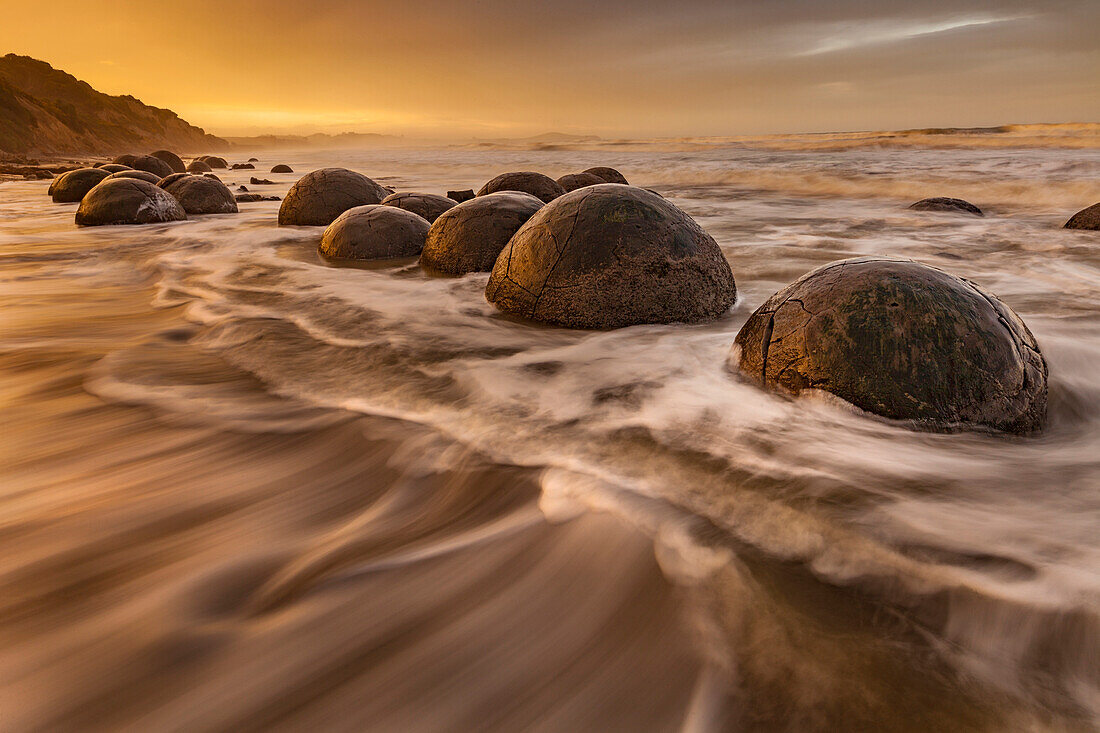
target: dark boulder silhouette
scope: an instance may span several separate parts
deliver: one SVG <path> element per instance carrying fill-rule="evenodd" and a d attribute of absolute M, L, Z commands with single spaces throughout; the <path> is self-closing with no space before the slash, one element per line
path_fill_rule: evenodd
<path fill-rule="evenodd" d="M 55 203 L 72 203 L 81 201 L 92 188 L 113 174 L 101 168 L 82 168 L 69 171 L 54 179 L 47 192 Z"/>
<path fill-rule="evenodd" d="M 81 226 L 92 226 L 125 224 L 134 225 L 182 220 L 186 218 L 186 213 L 176 200 L 166 192 L 150 183 L 138 179 L 120 178 L 104 181 L 89 192 L 76 212 L 75 223 Z"/>
<path fill-rule="evenodd" d="M 319 251 L 324 257 L 334 260 L 382 260 L 415 257 L 421 253 L 430 224 L 417 214 L 396 207 L 377 205 L 364 205 L 345 211 L 326 228 L 319 246 Z"/>
<path fill-rule="evenodd" d="M 1097 203 L 1075 214 L 1065 223 L 1064 228 L 1069 229 L 1100 230 L 1100 203 Z"/>
<path fill-rule="evenodd" d="M 380 203 L 388 194 L 381 186 L 367 176 L 342 168 L 325 168 L 306 174 L 291 187 L 283 201 L 279 214 L 279 225 L 295 225 L 328 226 L 343 212 L 358 206 Z"/>
<path fill-rule="evenodd" d="M 434 194 L 411 192 L 401 192 L 388 195 L 381 203 L 388 206 L 394 206 L 416 214 L 424 218 L 430 223 L 434 222 L 441 214 L 455 206 L 456 202 L 449 198 Z"/>
<path fill-rule="evenodd" d="M 498 256 L 518 229 L 545 205 L 541 200 L 529 194 L 507 191 L 477 197 L 453 207 L 440 215 L 431 226 L 421 258 L 421 265 L 436 272 L 454 275 L 492 270 Z"/>
<path fill-rule="evenodd" d="M 554 180 L 540 173 L 529 171 L 503 173 L 490 180 L 477 192 L 477 197 L 501 191 L 519 191 L 535 196 L 544 202 L 548 202 L 565 193 L 564 189 Z"/>
<path fill-rule="evenodd" d="M 943 197 L 935 197 L 921 200 L 909 206 L 911 210 L 940 212 L 945 213 L 962 213 L 980 217 L 985 215 L 978 207 L 966 201 L 960 199 Z"/>
<path fill-rule="evenodd" d="M 627 179 L 616 169 L 609 167 L 602 166 L 587 169 L 582 173 L 594 175 L 609 183 L 615 183 L 628 185 Z"/>
<path fill-rule="evenodd" d="M 238 209 L 233 193 L 221 182 L 207 177 L 184 174 L 182 177 L 158 185 L 174 197 L 180 204 L 188 215 L 237 213 Z"/>

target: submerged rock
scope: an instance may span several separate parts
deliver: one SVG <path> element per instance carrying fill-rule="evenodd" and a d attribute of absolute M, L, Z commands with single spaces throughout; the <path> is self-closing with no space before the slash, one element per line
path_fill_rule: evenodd
<path fill-rule="evenodd" d="M 454 207 L 457 203 L 449 198 L 434 194 L 411 192 L 392 193 L 381 201 L 382 205 L 394 206 L 416 214 L 424 218 L 430 223 L 434 222 L 442 213 Z"/>
<path fill-rule="evenodd" d="M 616 169 L 609 167 L 602 166 L 587 169 L 582 173 L 594 175 L 609 183 L 615 183 L 628 185 L 627 179 Z"/>
<path fill-rule="evenodd" d="M 236 163 L 231 166 L 231 170 L 249 170 L 256 169 L 254 165 L 250 163 Z"/>
<path fill-rule="evenodd" d="M 81 201 L 86 194 L 99 183 L 113 174 L 109 171 L 99 168 L 82 168 L 69 171 L 54 179 L 47 192 L 55 203 L 72 203 Z"/>
<path fill-rule="evenodd" d="M 133 169 L 146 171 L 158 176 L 158 179 L 170 175 L 175 171 L 167 163 L 156 157 L 147 155 L 138 157 L 130 164 Z"/>
<path fill-rule="evenodd" d="M 1097 203 L 1077 213 L 1068 220 L 1063 228 L 1070 229 L 1100 230 L 1100 203 Z"/>
<path fill-rule="evenodd" d="M 108 176 L 109 179 L 125 179 L 142 180 L 155 185 L 160 182 L 162 178 L 152 173 L 146 171 L 130 169 L 113 173 Z"/>
<path fill-rule="evenodd" d="M 381 186 L 367 176 L 342 168 L 325 168 L 308 173 L 291 186 L 280 208 L 279 225 L 301 225 L 328 226 L 343 212 L 358 206 L 380 203 L 388 194 Z"/>
<path fill-rule="evenodd" d="M 326 258 L 337 260 L 381 260 L 414 257 L 421 253 L 430 224 L 417 214 L 393 206 L 365 205 L 350 209 L 339 216 L 326 228 L 319 246 L 319 252 Z"/>
<path fill-rule="evenodd" d="M 458 203 L 464 202 L 474 198 L 476 193 L 471 189 L 467 189 L 465 190 L 452 190 L 447 192 L 447 197 Z"/>
<path fill-rule="evenodd" d="M 237 203 L 249 203 L 262 201 L 266 199 L 261 194 L 247 193 L 239 193 L 234 195 L 234 198 Z"/>
<path fill-rule="evenodd" d="M 455 275 L 492 270 L 500 253 L 519 228 L 544 205 L 541 200 L 529 194 L 508 191 L 481 196 L 457 205 L 440 215 L 431 226 L 421 258 L 421 265 L 437 272 Z"/>
<path fill-rule="evenodd" d="M 609 182 L 604 179 L 589 173 L 581 173 L 577 174 L 568 174 L 557 179 L 557 183 L 567 192 L 568 192 L 584 187 Z"/>
<path fill-rule="evenodd" d="M 289 166 L 285 164 L 278 164 L 273 167 L 270 172 L 273 173 L 294 173 L 293 169 Z"/>
<path fill-rule="evenodd" d="M 196 159 L 191 162 L 187 167 L 187 171 L 193 173 L 200 173 L 211 172 L 212 170 L 211 166 L 204 161 Z"/>
<path fill-rule="evenodd" d="M 178 201 L 188 215 L 215 214 L 237 213 L 238 209 L 232 192 L 221 182 L 204 176 L 194 176 L 185 174 L 174 181 L 158 184 Z"/>
<path fill-rule="evenodd" d="M 174 172 L 183 172 L 187 169 L 181 158 L 173 152 L 166 150 L 158 150 L 148 155 L 161 160 L 167 164 Z"/>
<path fill-rule="evenodd" d="M 545 202 L 549 202 L 565 193 L 564 189 L 554 180 L 540 173 L 529 171 L 503 173 L 490 180 L 477 192 L 477 197 L 501 191 L 515 191 L 527 193 L 536 197 Z"/>
<path fill-rule="evenodd" d="M 120 178 L 104 181 L 91 190 L 81 203 L 76 213 L 76 225 L 91 226 L 125 224 L 143 224 L 182 220 L 186 218 L 186 213 L 176 200 L 165 191 L 146 181 Z"/>
<path fill-rule="evenodd" d="M 759 384 L 795 393 L 811 388 L 830 392 L 868 412 L 941 430 L 981 426 L 1014 433 L 1026 433 L 1041 429 L 1046 410 L 1048 368 L 1030 331 L 1010 308 L 969 281 L 911 260 L 866 256 L 837 262 L 813 270 L 774 295 L 752 314 L 736 337 L 740 371 Z"/>
<path fill-rule="evenodd" d="M 948 213 L 963 213 L 981 217 L 984 216 L 983 212 L 976 206 L 964 200 L 954 198 L 940 197 L 923 199 L 907 207 L 912 210 L 941 212 Z"/>
<path fill-rule="evenodd" d="M 276 182 L 266 179 L 261 179 L 254 177 L 250 177 L 250 185 L 274 185 Z"/>
<path fill-rule="evenodd" d="M 614 328 L 643 323 L 700 322 L 716 319 L 733 304 L 737 291 L 731 269 L 716 242 L 688 215 L 659 196 L 639 188 L 614 184 L 602 184 L 573 191 L 546 205 L 518 230 L 497 260 L 486 289 L 486 298 L 505 312 L 545 323 L 580 328 Z"/>

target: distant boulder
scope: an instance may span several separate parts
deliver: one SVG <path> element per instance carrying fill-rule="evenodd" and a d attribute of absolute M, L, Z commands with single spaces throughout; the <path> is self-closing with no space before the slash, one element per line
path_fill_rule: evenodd
<path fill-rule="evenodd" d="M 84 226 L 117 225 L 126 224 L 133 225 L 182 220 L 186 218 L 186 213 L 176 200 L 163 190 L 145 181 L 134 179 L 113 179 L 104 181 L 92 189 L 80 204 L 75 219 L 77 225 Z"/>
<path fill-rule="evenodd" d="M 911 210 L 940 212 L 945 213 L 961 213 L 980 217 L 984 216 L 983 212 L 976 206 L 964 200 L 945 197 L 935 197 L 921 200 L 909 206 Z"/>
<path fill-rule="evenodd" d="M 171 168 L 173 172 L 184 172 L 186 167 L 181 158 L 173 152 L 166 150 L 159 150 L 149 154 L 152 156 L 159 159 L 166 163 Z"/>
<path fill-rule="evenodd" d="M 325 168 L 308 173 L 291 186 L 280 208 L 279 225 L 327 226 L 341 214 L 351 208 L 371 204 L 379 204 L 388 194 L 381 186 L 367 176 L 342 168 Z"/>
<path fill-rule="evenodd" d="M 569 192 L 586 186 L 597 185 L 608 182 L 604 179 L 589 173 L 580 173 L 578 174 L 568 174 L 557 179 L 558 184 L 567 192 Z"/>
<path fill-rule="evenodd" d="M 138 157 L 130 164 L 133 169 L 146 171 L 158 176 L 158 179 L 172 174 L 174 171 L 171 166 L 159 158 L 147 155 Z"/>
<path fill-rule="evenodd" d="M 72 203 L 81 201 L 88 192 L 100 182 L 112 175 L 112 173 L 101 168 L 79 168 L 65 173 L 54 179 L 47 192 L 55 203 Z"/>
<path fill-rule="evenodd" d="M 455 206 L 456 202 L 446 197 L 428 193 L 402 192 L 391 194 L 381 201 L 382 205 L 394 206 L 416 214 L 424 218 L 430 223 L 434 222 L 441 214 Z"/>
<path fill-rule="evenodd" d="M 211 167 L 211 169 L 228 169 L 228 162 L 223 158 L 216 156 L 208 156 L 204 155 L 196 159 L 205 163 Z"/>
<path fill-rule="evenodd" d="M 505 173 L 497 176 L 490 180 L 477 192 L 477 197 L 503 191 L 517 191 L 527 193 L 536 197 L 545 202 L 549 202 L 565 193 L 564 189 L 554 180 L 543 174 L 531 171 Z"/>
<path fill-rule="evenodd" d="M 157 184 L 174 197 L 189 215 L 238 213 L 238 209 L 233 193 L 221 182 L 204 176 L 186 175 L 168 183 Z"/>
<path fill-rule="evenodd" d="M 266 179 L 261 179 L 254 177 L 250 177 L 250 185 L 274 185 L 276 182 Z"/>
<path fill-rule="evenodd" d="M 586 169 L 583 173 L 597 176 L 607 183 L 616 183 L 625 185 L 629 185 L 627 179 L 617 170 L 613 168 L 600 166 Z"/>
<path fill-rule="evenodd" d="M 1070 229 L 1095 230 L 1100 230 L 1100 203 L 1097 203 L 1077 213 L 1066 222 L 1063 228 Z"/>
<path fill-rule="evenodd" d="M 376 205 L 364 205 L 347 210 L 338 217 L 326 228 L 319 246 L 319 251 L 324 257 L 334 260 L 381 260 L 414 257 L 420 254 L 430 225 L 423 217 L 396 207 Z"/>
<path fill-rule="evenodd" d="M 438 216 L 429 230 L 420 264 L 433 271 L 453 275 L 460 275 L 472 272 L 486 272 L 492 270 L 501 252 L 518 229 L 543 207 L 543 201 L 529 194 L 511 191 L 505 191 L 477 197 L 457 205 Z"/>
<path fill-rule="evenodd" d="M 116 157 L 111 163 L 125 165 L 132 168 L 133 163 L 137 158 L 137 156 L 130 154 L 124 154 Z"/>
<path fill-rule="evenodd" d="M 212 170 L 211 166 L 204 161 L 196 159 L 187 165 L 186 170 L 191 173 L 202 173 L 211 172 Z"/>
<path fill-rule="evenodd" d="M 270 172 L 273 173 L 294 173 L 293 169 L 289 166 L 284 164 L 278 164 L 273 167 Z"/>
<path fill-rule="evenodd" d="M 258 159 L 254 157 L 250 157 L 248 160 L 248 162 L 253 163 L 258 162 Z"/>
<path fill-rule="evenodd" d="M 108 176 L 109 179 L 128 179 L 145 181 L 155 185 L 161 181 L 161 177 L 146 171 L 129 169 L 113 173 Z"/>
<path fill-rule="evenodd" d="M 236 163 L 231 166 L 231 170 L 252 170 L 256 167 L 251 163 Z"/>
<path fill-rule="evenodd" d="M 447 197 L 458 203 L 464 202 L 474 198 L 476 193 L 471 189 L 467 189 L 465 190 L 452 190 L 447 192 Z"/>

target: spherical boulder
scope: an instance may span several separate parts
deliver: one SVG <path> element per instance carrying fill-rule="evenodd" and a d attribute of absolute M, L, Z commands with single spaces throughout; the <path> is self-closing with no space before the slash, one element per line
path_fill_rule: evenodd
<path fill-rule="evenodd" d="M 158 176 L 158 179 L 172 174 L 174 171 L 171 166 L 159 158 L 147 155 L 138 157 L 130 164 L 133 169 L 146 171 Z"/>
<path fill-rule="evenodd" d="M 181 158 L 173 152 L 166 150 L 159 150 L 148 154 L 151 156 L 159 159 L 166 163 L 171 168 L 173 172 L 183 172 L 187 169 Z"/>
<path fill-rule="evenodd" d="M 568 192 L 584 187 L 609 182 L 602 178 L 590 173 L 581 173 L 577 174 L 568 174 L 557 179 L 557 183 L 567 192 Z"/>
<path fill-rule="evenodd" d="M 54 179 L 47 191 L 55 203 L 68 203 L 79 202 L 95 186 L 113 174 L 109 171 L 99 168 L 80 168 L 65 173 Z"/>
<path fill-rule="evenodd" d="M 936 430 L 982 427 L 1015 433 L 1029 433 L 1041 428 L 1046 410 L 1048 368 L 1032 333 L 1009 307 L 971 282 L 911 260 L 882 257 L 863 257 L 835 262 L 812 271 L 774 295 L 752 314 L 735 339 L 739 370 L 759 384 L 797 394 L 807 388 L 828 391 L 866 411 Z"/>
<path fill-rule="evenodd" d="M 416 214 L 424 218 L 430 223 L 434 222 L 441 214 L 455 206 L 456 202 L 446 197 L 434 194 L 410 192 L 392 193 L 382 200 L 382 205 L 393 206 Z"/>
<path fill-rule="evenodd" d="M 1069 229 L 1100 230 L 1100 202 L 1080 211 L 1073 216 L 1065 223 L 1064 228 Z"/>
<path fill-rule="evenodd" d="M 457 205 L 440 215 L 431 226 L 420 261 L 421 265 L 433 271 L 454 275 L 491 271 L 500 253 L 518 229 L 545 205 L 541 200 L 529 194 L 514 192 L 499 192 L 478 197 Z"/>
<path fill-rule="evenodd" d="M 527 193 L 536 197 L 545 202 L 549 202 L 565 193 L 564 189 L 554 180 L 540 173 L 528 171 L 503 173 L 488 181 L 477 193 L 477 197 L 501 191 L 515 191 Z"/>
<path fill-rule="evenodd" d="M 318 250 L 324 257 L 334 260 L 381 260 L 414 257 L 421 253 L 430 224 L 423 218 L 414 213 L 393 206 L 365 205 L 347 210 L 339 216 L 325 229 Z"/>
<path fill-rule="evenodd" d="M 163 179 L 152 173 L 146 171 L 129 169 L 113 173 L 108 176 L 109 179 L 129 179 L 142 180 L 156 185 Z"/>
<path fill-rule="evenodd" d="M 131 167 L 133 163 L 138 156 L 130 154 L 124 154 L 116 157 L 111 163 L 125 165 Z"/>
<path fill-rule="evenodd" d="M 195 173 L 200 173 L 211 172 L 212 168 L 204 161 L 196 159 L 187 165 L 186 172 Z"/>
<path fill-rule="evenodd" d="M 97 166 L 99 168 L 113 173 L 131 170 L 130 166 L 121 164 L 108 163 Z"/>
<path fill-rule="evenodd" d="M 237 213 L 238 209 L 234 195 L 222 182 L 207 177 L 184 174 L 172 181 L 163 181 L 157 185 L 173 196 L 180 204 L 188 215 L 215 214 Z"/>
<path fill-rule="evenodd" d="M 223 158 L 216 156 L 208 156 L 204 155 L 197 158 L 208 165 L 213 169 L 228 169 L 228 162 Z"/>
<path fill-rule="evenodd" d="M 192 174 L 184 172 L 186 173 L 175 173 L 158 180 L 157 185 L 161 188 L 166 188 L 170 184 L 182 178 L 189 176 Z"/>
<path fill-rule="evenodd" d="M 367 176 L 342 168 L 325 168 L 306 174 L 291 187 L 281 205 L 278 219 L 279 225 L 300 225 L 327 226 L 346 210 L 359 206 L 379 203 L 389 194 L 381 186 Z"/>
<path fill-rule="evenodd" d="M 92 189 L 81 203 L 76 213 L 76 225 L 91 226 L 125 224 L 143 224 L 181 220 L 186 218 L 185 211 L 172 196 L 149 182 L 135 179 L 113 179 L 104 181 Z"/>
<path fill-rule="evenodd" d="M 587 169 L 582 173 L 594 175 L 609 183 L 615 183 L 628 185 L 627 179 L 617 170 L 610 167 L 601 166 Z"/>
<path fill-rule="evenodd" d="M 272 167 L 270 172 L 275 173 L 293 173 L 293 169 L 289 166 L 284 164 L 279 164 Z"/>
<path fill-rule="evenodd" d="M 729 309 L 737 294 L 732 270 L 715 241 L 688 215 L 659 196 L 640 188 L 607 183 L 575 190 L 546 205 L 515 233 L 496 261 L 486 289 L 486 298 L 507 313 L 550 324 L 582 328 L 614 328 L 644 323 L 701 322 L 713 320 Z"/>
<path fill-rule="evenodd" d="M 983 212 L 976 206 L 964 200 L 945 197 L 935 197 L 921 200 L 909 206 L 910 210 L 929 211 L 947 213 L 962 213 L 980 217 L 984 216 Z"/>

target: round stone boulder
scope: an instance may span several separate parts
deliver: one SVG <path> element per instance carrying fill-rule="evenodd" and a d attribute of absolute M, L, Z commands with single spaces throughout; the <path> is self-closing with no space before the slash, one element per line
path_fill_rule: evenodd
<path fill-rule="evenodd" d="M 530 194 L 545 202 L 549 202 L 565 193 L 564 189 L 554 180 L 540 173 L 528 171 L 503 173 L 488 181 L 477 193 L 477 197 L 503 191 L 516 191 Z"/>
<path fill-rule="evenodd" d="M 289 166 L 284 164 L 278 164 L 273 167 L 270 172 L 275 173 L 293 173 L 293 169 Z"/>
<path fill-rule="evenodd" d="M 187 165 L 186 172 L 195 173 L 200 173 L 211 172 L 212 168 L 204 161 L 196 159 Z"/>
<path fill-rule="evenodd" d="M 147 155 L 138 157 L 130 164 L 132 168 L 149 172 L 159 177 L 158 180 L 175 172 L 170 166 L 159 158 Z"/>
<path fill-rule="evenodd" d="M 186 213 L 176 200 L 165 191 L 148 182 L 135 179 L 113 179 L 104 181 L 91 190 L 81 203 L 77 211 L 75 220 L 77 225 L 86 226 L 133 224 L 144 224 L 182 220 L 186 218 Z"/>
<path fill-rule="evenodd" d="M 102 168 L 80 168 L 65 173 L 54 179 L 47 191 L 55 203 L 69 203 L 80 202 L 91 189 L 113 173 Z"/>
<path fill-rule="evenodd" d="M 157 185 L 172 195 L 189 215 L 238 213 L 238 209 L 236 201 L 231 191 L 220 181 L 202 176 L 184 174 L 172 181 L 163 181 Z"/>
<path fill-rule="evenodd" d="M 1069 229 L 1100 230 L 1100 203 L 1097 203 L 1077 213 L 1066 222 L 1064 228 Z"/>
<path fill-rule="evenodd" d="M 146 171 L 130 169 L 112 173 L 107 177 L 110 179 L 127 179 L 142 180 L 157 185 L 162 178 L 152 173 Z"/>
<path fill-rule="evenodd" d="M 429 231 L 420 263 L 424 267 L 437 272 L 453 275 L 491 271 L 500 253 L 515 233 L 544 205 L 541 200 L 529 194 L 514 192 L 498 192 L 468 200 L 449 209 L 437 218 Z"/>
<path fill-rule="evenodd" d="M 627 179 L 617 170 L 610 167 L 601 166 L 587 169 L 582 173 L 594 175 L 609 183 L 615 183 L 628 185 Z"/>
<path fill-rule="evenodd" d="M 280 207 L 278 221 L 280 225 L 328 226 L 341 214 L 354 207 L 380 203 L 389 193 L 367 176 L 342 168 L 325 168 L 308 173 L 297 181 L 289 190 Z"/>
<path fill-rule="evenodd" d="M 111 163 L 125 165 L 131 168 L 134 161 L 138 156 L 130 154 L 125 154 L 116 157 Z"/>
<path fill-rule="evenodd" d="M 216 156 L 205 156 L 200 156 L 196 159 L 208 164 L 212 169 L 228 169 L 228 162 L 223 158 Z"/>
<path fill-rule="evenodd" d="M 589 173 L 581 173 L 577 174 L 568 174 L 557 179 L 557 183 L 567 192 L 588 186 L 597 185 L 608 182 L 604 179 Z"/>
<path fill-rule="evenodd" d="M 99 168 L 113 173 L 131 170 L 130 166 L 121 164 L 108 163 L 97 166 Z"/>
<path fill-rule="evenodd" d="M 735 301 L 736 289 L 732 270 L 715 241 L 691 217 L 658 195 L 639 188 L 615 184 L 602 184 L 573 191 L 546 205 L 516 232 L 497 260 L 486 288 L 486 298 L 505 312 L 536 321 L 576 328 L 615 328 L 644 323 L 703 322 L 719 318 Z"/>
<path fill-rule="evenodd" d="M 148 154 L 163 161 L 171 168 L 173 172 L 183 172 L 187 169 L 181 158 L 173 152 L 166 150 L 159 150 Z"/>
<path fill-rule="evenodd" d="M 983 213 L 978 207 L 964 200 L 945 197 L 935 197 L 921 200 L 909 206 L 911 210 L 940 212 L 945 213 L 959 213 L 982 217 Z"/>
<path fill-rule="evenodd" d="M 165 188 L 169 185 L 182 178 L 188 177 L 193 174 L 187 173 L 174 173 L 161 179 L 157 183 L 158 187 Z"/>
<path fill-rule="evenodd" d="M 981 427 L 1014 433 L 1028 433 L 1041 429 L 1046 411 L 1048 369 L 1034 337 L 1020 318 L 997 298 L 964 279 L 913 261 L 884 257 L 864 257 L 835 262 L 812 271 L 774 295 L 751 315 L 735 339 L 739 370 L 758 384 L 796 394 L 810 388 L 831 392 L 865 411 L 937 431 Z"/>
<path fill-rule="evenodd" d="M 414 213 L 393 206 L 365 205 L 347 210 L 339 216 L 326 228 L 319 246 L 319 253 L 328 259 L 345 261 L 384 260 L 415 257 L 421 253 L 430 225 L 424 218 Z"/>
<path fill-rule="evenodd" d="M 430 223 L 434 222 L 441 214 L 455 206 L 456 202 L 446 197 L 434 194 L 411 192 L 392 193 L 382 200 L 382 205 L 393 206 L 416 214 L 424 218 Z"/>

